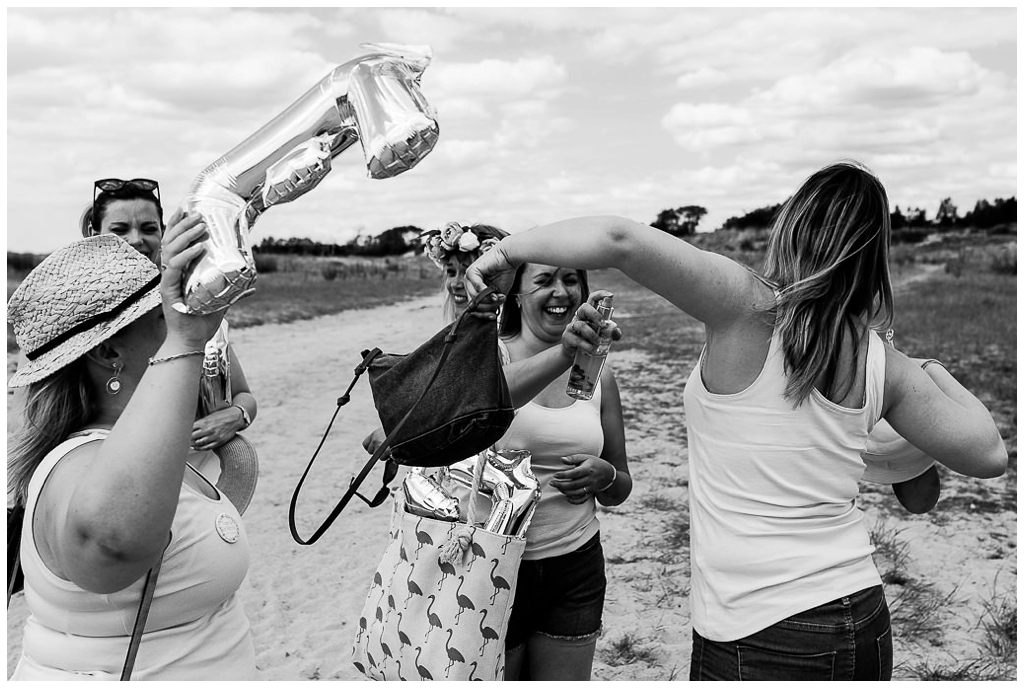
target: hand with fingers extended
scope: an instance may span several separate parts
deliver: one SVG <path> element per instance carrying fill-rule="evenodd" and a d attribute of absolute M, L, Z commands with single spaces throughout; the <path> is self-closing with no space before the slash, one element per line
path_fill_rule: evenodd
<path fill-rule="evenodd" d="M 616 476 L 617 470 L 611 463 L 596 456 L 581 454 L 562 457 L 562 461 L 570 468 L 554 474 L 551 481 L 551 486 L 559 490 L 571 504 L 581 504 L 612 485 Z"/>
<path fill-rule="evenodd" d="M 210 314 L 189 313 L 183 303 L 183 273 L 205 254 L 206 248 L 203 242 L 209 236 L 207 227 L 199 213 L 186 214 L 179 207 L 171 217 L 161 243 L 161 282 L 160 286 L 168 338 L 177 337 L 195 348 L 202 349 L 216 331 L 223 317 L 223 311 Z"/>

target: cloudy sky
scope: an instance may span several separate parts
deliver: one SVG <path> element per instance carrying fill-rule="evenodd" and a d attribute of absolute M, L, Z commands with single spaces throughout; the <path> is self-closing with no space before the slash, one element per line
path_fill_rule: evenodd
<path fill-rule="evenodd" d="M 353 9 L 7 9 L 7 250 L 47 252 L 78 236 L 76 225 L 98 177 L 158 178 L 167 207 L 178 204 L 196 175 L 279 114 L 335 67 L 368 52 L 359 46 L 370 41 L 430 46 L 434 57 L 421 78 L 422 93 L 437 112 L 441 136 L 435 149 L 413 170 L 389 180 L 368 179 L 359 145 L 340 154 L 322 185 L 292 203 L 272 208 L 255 224 L 253 238 L 298 236 L 339 243 L 404 224 L 432 228 L 450 220 L 488 222 L 516 232 L 542 222 L 584 214 L 615 213 L 651 223 L 661 209 L 696 204 L 709 209 L 700 229 L 713 230 L 729 217 L 784 200 L 813 170 L 840 158 L 860 159 L 880 175 L 894 205 L 926 208 L 930 218 L 947 195 L 965 213 L 978 199 L 1016 196 L 1016 9 L 789 9 L 375 8 Z"/>

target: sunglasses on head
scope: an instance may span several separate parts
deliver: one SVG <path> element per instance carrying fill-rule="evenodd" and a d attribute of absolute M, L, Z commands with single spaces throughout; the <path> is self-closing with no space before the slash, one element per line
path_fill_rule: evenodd
<path fill-rule="evenodd" d="M 97 197 L 101 192 L 114 193 L 126 188 L 153 192 L 157 199 L 160 200 L 159 183 L 151 179 L 137 178 L 129 180 L 124 180 L 112 178 L 98 180 L 94 184 L 94 204 Z"/>

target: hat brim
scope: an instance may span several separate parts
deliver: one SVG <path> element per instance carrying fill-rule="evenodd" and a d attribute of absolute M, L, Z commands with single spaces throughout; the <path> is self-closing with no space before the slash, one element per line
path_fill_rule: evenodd
<path fill-rule="evenodd" d="M 8 381 L 8 388 L 23 387 L 43 380 L 84 355 L 90 350 L 162 304 L 159 286 L 155 286 L 135 302 L 120 312 L 111 320 L 102 322 L 87 330 L 77 334 L 33 360 L 23 358 L 19 362 L 18 368 Z"/>
<path fill-rule="evenodd" d="M 221 462 L 221 472 L 216 486 L 235 506 L 239 514 L 243 514 L 248 506 L 254 493 L 258 477 L 258 456 L 252 444 L 242 434 L 236 434 L 232 439 L 214 450 Z"/>

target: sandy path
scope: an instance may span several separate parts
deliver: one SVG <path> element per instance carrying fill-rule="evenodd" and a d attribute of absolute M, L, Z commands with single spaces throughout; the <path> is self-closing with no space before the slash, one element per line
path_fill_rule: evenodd
<path fill-rule="evenodd" d="M 253 553 L 253 564 L 242 594 L 253 625 L 258 664 L 266 679 L 362 679 L 350 662 L 352 632 L 373 574 L 387 541 L 388 504 L 374 510 L 355 499 L 316 545 L 301 546 L 291 538 L 286 517 L 292 493 L 360 359 L 360 350 L 377 346 L 391 352 L 409 352 L 441 326 L 436 298 L 423 298 L 399 305 L 363 311 L 353 311 L 299 323 L 262 326 L 235 331 L 231 337 L 260 405 L 258 420 L 247 433 L 259 449 L 261 460 L 260 484 L 245 518 Z M 365 375 L 353 390 L 350 403 L 343 407 L 299 497 L 297 519 L 301 536 L 308 537 L 327 516 L 368 457 L 361 447 L 362 438 L 379 423 Z M 381 470 L 370 473 L 361 492 L 371 496 L 380 485 Z"/>

